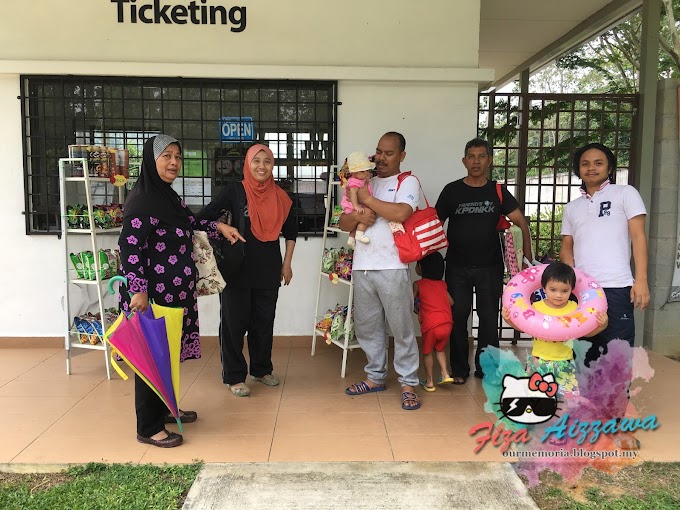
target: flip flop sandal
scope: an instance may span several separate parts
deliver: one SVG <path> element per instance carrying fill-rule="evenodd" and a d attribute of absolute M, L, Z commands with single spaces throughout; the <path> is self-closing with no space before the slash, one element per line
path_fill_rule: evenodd
<path fill-rule="evenodd" d="M 421 380 L 420 383 L 421 388 L 422 388 L 427 392 L 435 392 L 437 388 L 434 386 L 427 386 L 427 385 L 425 380 Z"/>
<path fill-rule="evenodd" d="M 453 379 L 452 383 L 456 385 L 464 385 L 466 382 L 467 377 L 454 377 L 451 379 Z"/>
<path fill-rule="evenodd" d="M 402 409 L 407 410 L 415 410 L 421 408 L 421 401 L 416 393 L 408 391 L 404 391 L 406 392 L 402 392 Z M 407 401 L 413 403 L 412 405 L 407 405 Z"/>
<path fill-rule="evenodd" d="M 452 384 L 454 383 L 454 379 L 452 377 L 448 377 L 444 378 L 440 377 L 437 384 L 440 385 L 445 385 Z"/>
<path fill-rule="evenodd" d="M 345 393 L 352 396 L 365 394 L 375 392 L 386 391 L 386 385 L 381 385 L 373 388 L 368 385 L 364 380 L 359 383 L 353 384 L 349 387 L 345 389 Z"/>

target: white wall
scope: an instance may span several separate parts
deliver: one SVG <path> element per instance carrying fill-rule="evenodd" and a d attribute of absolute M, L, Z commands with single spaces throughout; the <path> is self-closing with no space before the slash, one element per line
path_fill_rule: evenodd
<path fill-rule="evenodd" d="M 460 160 L 465 142 L 476 134 L 477 84 L 339 81 L 338 152 L 342 157 L 358 149 L 372 154 L 380 136 L 390 130 L 400 131 L 407 139 L 407 156 L 402 169 L 417 172 L 432 206 L 446 182 L 464 176 Z M 61 243 L 55 236 L 27 236 L 25 232 L 23 171 L 19 80 L 18 75 L 0 75 L 0 170 L 4 184 L 0 191 L 0 213 L 3 219 L 4 249 L 0 251 L 0 265 L 3 269 L 2 290 L 0 300 L 3 320 L 0 324 L 0 336 L 61 336 L 66 325 L 62 306 L 65 270 L 64 252 Z M 321 238 L 299 238 L 292 263 L 294 276 L 290 286 L 281 288 L 275 328 L 276 335 L 307 335 L 312 331 L 321 249 Z M 202 335 L 216 335 L 219 321 L 219 306 L 216 296 L 199 299 Z M 326 294 L 327 306 L 343 299 L 342 292 L 347 290 L 339 286 L 334 289 L 337 296 Z"/>
<path fill-rule="evenodd" d="M 11 75 L 0 75 L 0 174 L 3 183 L 0 192 L 0 215 L 2 222 L 3 241 L 0 253 L 0 265 L 2 269 L 0 306 L 2 321 L 0 336 L 58 336 L 65 327 L 61 299 L 63 292 L 65 268 L 62 251 L 56 236 L 25 236 L 24 189 L 21 120 L 19 77 Z"/>
<path fill-rule="evenodd" d="M 351 66 L 476 67 L 479 36 L 480 1 L 429 0 L 420 4 L 407 0 L 299 0 L 291 1 L 273 0 L 207 1 L 206 6 L 246 6 L 246 29 L 239 33 L 231 32 L 230 25 L 162 24 L 129 23 L 127 12 L 124 23 L 119 23 L 116 4 L 108 0 L 2 0 L 2 15 L 0 19 L 0 60 L 72 60 L 89 61 L 92 72 L 107 66 L 107 62 L 253 64 Z M 188 5 L 190 1 L 160 0 L 160 5 Z M 134 5 L 152 4 L 154 0 L 138 0 Z M 171 76 L 182 75 L 180 66 Z"/>

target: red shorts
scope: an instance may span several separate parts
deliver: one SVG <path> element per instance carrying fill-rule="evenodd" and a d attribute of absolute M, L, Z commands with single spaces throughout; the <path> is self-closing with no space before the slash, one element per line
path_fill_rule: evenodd
<path fill-rule="evenodd" d="M 433 348 L 438 351 L 443 351 L 449 339 L 452 329 L 452 323 L 446 323 L 435 326 L 422 334 L 422 350 L 423 354 L 429 354 L 432 352 Z"/>

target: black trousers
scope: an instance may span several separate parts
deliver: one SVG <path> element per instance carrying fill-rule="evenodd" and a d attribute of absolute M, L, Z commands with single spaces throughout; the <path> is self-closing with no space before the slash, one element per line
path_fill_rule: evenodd
<path fill-rule="evenodd" d="M 620 288 L 604 288 L 605 295 L 607 299 L 608 308 L 607 313 L 609 321 L 608 327 L 597 335 L 593 337 L 583 338 L 591 343 L 591 347 L 587 352 L 584 359 L 584 364 L 589 367 L 591 362 L 596 360 L 601 356 L 607 353 L 609 340 L 618 339 L 626 340 L 633 347 L 635 338 L 634 307 L 630 300 L 630 294 L 631 286 Z"/>
<path fill-rule="evenodd" d="M 249 370 L 243 351 L 244 337 L 248 332 L 248 349 L 250 361 L 250 375 L 257 377 L 262 377 L 273 372 L 271 357 L 273 338 L 273 328 L 279 289 L 244 289 L 227 287 L 220 295 L 221 312 L 220 333 L 222 371 L 223 384 L 236 384 L 245 382 Z"/>
<path fill-rule="evenodd" d="M 476 304 L 479 321 L 479 326 L 475 359 L 476 374 L 481 377 L 483 373 L 479 359 L 482 349 L 490 345 L 499 347 L 498 329 L 499 313 L 500 309 L 499 304 L 502 291 L 503 264 L 481 267 L 470 267 L 456 266 L 447 264 L 445 278 L 449 292 L 455 302 L 452 308 L 454 322 L 450 340 L 450 357 L 452 376 L 457 377 L 468 377 L 470 373 L 468 332 L 467 323 L 473 306 L 473 289 L 476 296 Z"/>
<path fill-rule="evenodd" d="M 135 404 L 137 420 L 137 433 L 141 436 L 147 438 L 152 436 L 165 429 L 165 416 L 169 414 L 169 410 L 162 400 L 156 394 L 139 376 L 135 374 Z"/>

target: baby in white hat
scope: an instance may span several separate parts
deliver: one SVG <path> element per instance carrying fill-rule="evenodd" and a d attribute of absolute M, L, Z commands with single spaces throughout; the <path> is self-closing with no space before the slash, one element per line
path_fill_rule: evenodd
<path fill-rule="evenodd" d="M 375 164 L 371 162 L 366 154 L 362 152 L 353 152 L 348 156 L 346 164 L 350 176 L 346 183 L 343 197 L 341 203 L 344 213 L 349 213 L 356 211 L 361 213 L 365 212 L 364 207 L 359 204 L 358 197 L 358 190 L 366 185 L 370 194 L 372 194 L 372 189 L 370 181 Z M 347 244 L 354 249 L 357 240 L 363 243 L 370 243 L 369 237 L 365 235 L 366 225 L 360 222 L 356 229 L 350 232 Z"/>

